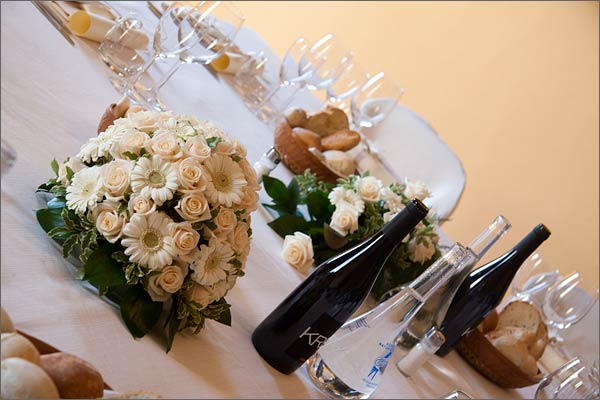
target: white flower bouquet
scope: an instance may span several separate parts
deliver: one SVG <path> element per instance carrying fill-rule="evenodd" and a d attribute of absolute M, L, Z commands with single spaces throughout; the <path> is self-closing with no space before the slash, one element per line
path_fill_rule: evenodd
<path fill-rule="evenodd" d="M 225 301 L 226 294 L 243 274 L 250 247 L 250 213 L 257 208 L 259 186 L 253 169 L 247 161 L 245 148 L 235 140 L 230 140 L 215 124 L 187 115 L 141 111 L 116 120 L 106 130 L 83 145 L 79 153 L 60 164 L 53 160 L 52 167 L 56 176 L 37 189 L 53 195 L 46 208 L 37 211 L 37 219 L 48 235 L 61 245 L 64 257 L 75 256 L 81 261 L 80 272 L 82 277 L 120 307 L 122 318 L 134 337 L 142 337 L 155 326 L 162 314 L 168 315 L 163 328 L 167 352 L 171 347 L 176 332 L 187 329 L 196 334 L 203 328 L 206 318 L 231 325 L 230 305 Z"/>
<path fill-rule="evenodd" d="M 426 199 L 430 194 L 423 182 L 407 180 L 403 183 L 384 186 L 380 180 L 367 174 L 362 176 L 351 175 L 348 179 L 340 179 L 336 185 L 317 180 L 316 176 L 307 171 L 302 175 L 296 176 L 287 187 L 283 182 L 268 176 L 264 176 L 264 187 L 274 203 L 263 205 L 277 213 L 278 217 L 268 224 L 284 239 L 282 257 L 293 267 L 305 274 L 315 265 L 359 243 L 377 232 L 414 198 Z M 439 221 L 434 217 L 428 217 L 416 226 L 392 254 L 386 263 L 371 292 L 373 300 L 380 300 L 388 291 L 413 280 L 441 255 L 438 245 L 439 238 L 436 229 Z"/>

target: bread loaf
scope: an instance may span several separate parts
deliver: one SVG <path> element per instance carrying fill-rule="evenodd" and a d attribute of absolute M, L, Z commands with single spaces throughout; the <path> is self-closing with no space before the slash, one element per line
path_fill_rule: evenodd
<path fill-rule="evenodd" d="M 303 142 L 306 144 L 307 148 L 313 147 L 318 149 L 320 151 L 322 150 L 321 137 L 316 133 L 306 129 L 300 127 L 296 127 L 292 129 L 294 134 Z"/>
<path fill-rule="evenodd" d="M 46 372 L 38 366 L 26 360 L 19 358 L 7 358 L 1 361 L 0 396 L 3 399 L 59 399 L 59 394 L 57 388 Z"/>
<path fill-rule="evenodd" d="M 11 319 L 4 309 L 0 307 L 1 312 L 0 321 L 1 329 L 0 327 L 0 332 L 5 333 L 12 332 L 16 331 L 15 330 L 13 323 Z"/>
<path fill-rule="evenodd" d="M 14 332 L 12 333 L 1 333 L 1 358 L 2 360 L 13 357 L 24 359 L 33 363 L 33 364 L 40 365 L 40 353 L 34 345 L 33 343 L 23 336 Z"/>
<path fill-rule="evenodd" d="M 293 108 L 288 110 L 285 114 L 285 118 L 288 123 L 292 128 L 299 127 L 304 127 L 308 120 L 307 114 L 305 110 L 298 108 Z"/>
<path fill-rule="evenodd" d="M 338 108 L 332 107 L 327 107 L 324 111 L 311 115 L 306 123 L 305 127 L 310 130 L 324 137 L 332 134 L 341 130 L 349 129 L 349 123 L 348 118 L 344 111 Z"/>
<path fill-rule="evenodd" d="M 548 341 L 548 337 L 547 328 L 544 323 L 538 310 L 529 303 L 521 301 L 515 301 L 508 304 L 499 315 L 497 329 L 502 329 L 508 327 L 516 327 L 528 332 L 530 339 L 527 343 L 529 352 L 537 359 L 541 357 Z"/>
<path fill-rule="evenodd" d="M 355 131 L 344 129 L 336 132 L 321 139 L 321 143 L 323 150 L 334 150 L 347 151 L 351 149 L 357 145 L 360 141 L 360 135 Z"/>
<path fill-rule="evenodd" d="M 101 397 L 103 393 L 104 383 L 102 376 L 91 364 L 80 358 L 67 353 L 58 352 L 41 356 L 41 366 L 46 373 L 52 378 L 60 394 L 61 398 L 67 399 L 78 398 L 82 399 L 89 398 L 97 398 Z"/>
<path fill-rule="evenodd" d="M 324 151 L 323 155 L 325 159 L 326 164 L 331 168 L 343 176 L 347 176 L 355 173 L 356 167 L 354 161 L 345 152 L 336 150 Z"/>
<path fill-rule="evenodd" d="M 510 334 L 502 333 L 496 335 L 488 335 L 488 338 L 494 347 L 513 363 L 522 371 L 529 376 L 535 376 L 538 370 L 535 358 L 529 353 L 527 346 L 525 342 Z"/>

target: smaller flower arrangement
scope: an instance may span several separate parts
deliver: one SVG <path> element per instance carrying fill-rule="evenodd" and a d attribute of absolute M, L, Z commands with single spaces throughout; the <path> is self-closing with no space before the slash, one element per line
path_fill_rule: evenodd
<path fill-rule="evenodd" d="M 167 352 L 171 347 L 175 333 L 187 329 L 197 333 L 203 328 L 206 319 L 231 325 L 230 305 L 225 300 L 226 295 L 243 273 L 250 246 L 250 213 L 257 208 L 259 186 L 253 169 L 247 161 L 245 148 L 235 140 L 231 140 L 212 122 L 199 120 L 192 116 L 142 111 L 117 120 L 103 132 L 84 144 L 77 155 L 60 164 L 53 160 L 52 167 L 56 176 L 37 189 L 54 195 L 45 208 L 37 211 L 37 219 L 48 235 L 61 245 L 64 257 L 77 256 L 83 265 L 80 269 L 81 277 L 120 307 L 123 320 L 134 337 L 142 337 L 157 323 L 163 311 L 167 314 L 164 330 Z"/>
<path fill-rule="evenodd" d="M 406 179 L 404 183 L 384 186 L 380 180 L 367 174 L 362 176 L 352 175 L 345 179 L 340 179 L 336 185 L 317 180 L 308 170 L 302 175 L 298 175 L 286 186 L 281 180 L 268 176 L 263 177 L 264 187 L 274 203 L 262 205 L 274 211 L 278 217 L 269 223 L 270 227 L 284 239 L 282 254 L 284 260 L 303 274 L 309 273 L 310 268 L 372 236 L 396 215 L 413 198 L 424 199 L 431 195 L 423 182 Z M 388 291 L 413 280 L 436 260 L 441 254 L 437 245 L 439 240 L 436 230 L 439 221 L 434 217 L 428 217 L 421 222 L 402 242 L 387 261 L 371 292 L 374 299 L 378 300 Z"/>

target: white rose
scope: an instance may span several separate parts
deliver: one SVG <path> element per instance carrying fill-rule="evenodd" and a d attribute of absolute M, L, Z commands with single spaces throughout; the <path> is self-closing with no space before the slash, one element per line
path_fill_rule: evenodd
<path fill-rule="evenodd" d="M 236 140 L 233 140 L 232 142 L 234 150 L 234 153 L 238 155 L 239 157 L 244 158 L 247 156 L 247 151 L 245 147 L 240 143 Z"/>
<path fill-rule="evenodd" d="M 179 223 L 172 223 L 170 226 L 170 233 L 173 239 L 173 246 L 177 253 L 177 255 L 185 255 L 190 253 L 193 249 L 197 247 L 200 237 L 199 233 L 193 229 L 190 222 L 183 222 Z"/>
<path fill-rule="evenodd" d="M 408 242 L 408 247 L 409 259 L 414 262 L 423 263 L 430 259 L 434 255 L 435 251 L 435 247 L 433 243 L 426 237 L 422 237 L 421 243 L 417 243 L 417 239 L 413 239 Z"/>
<path fill-rule="evenodd" d="M 343 237 L 350 233 L 355 232 L 358 228 L 358 215 L 357 210 L 352 207 L 344 205 L 336 207 L 336 208 L 332 216 L 330 227 L 340 235 Z"/>
<path fill-rule="evenodd" d="M 67 167 L 71 169 L 75 173 L 76 173 L 83 169 L 87 167 L 81 160 L 75 157 L 70 157 L 67 161 L 59 165 L 58 174 L 58 180 L 66 187 L 69 183 L 67 176 Z"/>
<path fill-rule="evenodd" d="M 423 181 L 413 181 L 406 178 L 405 181 L 406 188 L 405 186 L 404 194 L 407 198 L 411 200 L 415 198 L 419 199 L 421 201 L 430 196 L 430 193 L 427 188 Z"/>
<path fill-rule="evenodd" d="M 346 189 L 340 186 L 338 186 L 331 191 L 328 196 L 330 202 L 337 207 L 344 207 L 342 206 L 350 207 L 356 210 L 357 214 L 360 215 L 364 210 L 364 202 L 357 193 L 352 190 Z"/>
<path fill-rule="evenodd" d="M 188 265 L 181 266 L 179 265 L 169 265 L 162 269 L 159 274 L 153 275 L 148 279 L 148 292 L 153 301 L 158 301 L 162 302 L 167 300 L 171 295 L 180 289 L 188 272 Z"/>
<path fill-rule="evenodd" d="M 222 280 L 215 284 L 210 287 L 209 290 L 211 293 L 211 295 L 214 300 L 212 301 L 218 300 L 224 297 L 229 289 L 228 284 L 226 280 Z"/>
<path fill-rule="evenodd" d="M 121 238 L 123 232 L 122 231 L 126 221 L 125 215 L 118 213 L 119 203 L 110 201 L 100 203 L 93 211 L 93 216 L 95 219 L 95 224 L 96 228 L 101 235 L 105 237 L 108 242 L 114 243 Z"/>
<path fill-rule="evenodd" d="M 200 304 L 201 308 L 204 308 L 211 303 L 216 300 L 214 295 L 212 291 L 207 288 L 207 287 L 194 282 L 186 292 L 186 297 L 190 300 Z"/>
<path fill-rule="evenodd" d="M 177 172 L 181 189 L 186 190 L 194 190 L 196 189 L 203 190 L 206 184 L 203 168 L 200 159 L 195 157 L 189 157 L 180 161 L 177 165 Z"/>
<path fill-rule="evenodd" d="M 247 182 L 247 187 L 253 191 L 257 191 L 261 188 L 257 180 L 256 171 L 245 158 L 238 162 L 238 164 L 242 170 L 242 171 Z"/>
<path fill-rule="evenodd" d="M 215 153 L 223 155 L 233 155 L 235 152 L 234 144 L 230 141 L 226 140 L 223 140 L 218 143 L 217 144 L 214 149 Z"/>
<path fill-rule="evenodd" d="M 183 218 L 193 223 L 199 221 L 207 220 L 211 218 L 210 210 L 208 202 L 203 194 L 198 192 L 193 192 L 186 194 L 180 199 L 175 207 L 176 212 Z"/>
<path fill-rule="evenodd" d="M 235 205 L 235 208 L 239 210 L 245 210 L 245 215 L 247 215 L 258 208 L 258 202 L 259 198 L 256 191 L 248 187 L 242 188 L 243 196 L 239 204 Z"/>
<path fill-rule="evenodd" d="M 221 208 L 216 216 L 213 220 L 217 227 L 214 232 L 217 236 L 221 236 L 229 234 L 235 227 L 237 223 L 237 218 L 233 210 L 226 208 Z"/>
<path fill-rule="evenodd" d="M 314 254 L 311 237 L 301 232 L 295 232 L 294 235 L 286 235 L 283 246 L 282 255 L 285 261 L 300 272 L 306 274 L 313 263 Z"/>
<path fill-rule="evenodd" d="M 388 187 L 385 187 L 380 190 L 380 196 L 384 203 L 385 208 L 394 213 L 401 211 L 405 206 L 402 201 L 402 197 L 397 194 L 392 190 Z"/>
<path fill-rule="evenodd" d="M 130 183 L 130 173 L 134 163 L 133 161 L 121 160 L 115 160 L 104 165 L 102 171 L 102 182 L 107 194 L 115 198 L 122 197 L 129 187 Z"/>
<path fill-rule="evenodd" d="M 156 210 L 156 206 L 151 198 L 147 198 L 137 193 L 132 194 L 128 203 L 128 210 L 131 216 L 135 213 L 142 215 L 148 215 Z"/>
<path fill-rule="evenodd" d="M 238 223 L 234 230 L 230 234 L 229 240 L 234 250 L 243 255 L 247 254 L 249 251 L 250 242 L 250 238 L 248 234 L 249 227 L 247 223 L 242 222 L 238 222 Z"/>
<path fill-rule="evenodd" d="M 147 151 L 152 155 L 157 155 L 166 160 L 175 161 L 183 157 L 183 153 L 176 136 L 169 132 L 161 132 L 163 133 L 156 134 L 150 139 L 147 141 L 145 146 Z"/>
<path fill-rule="evenodd" d="M 211 149 L 208 145 L 204 137 L 196 136 L 188 139 L 184 146 L 184 151 L 186 155 L 196 157 L 201 161 L 203 161 L 208 158 L 211 154 Z"/>
<path fill-rule="evenodd" d="M 159 122 L 162 117 L 161 113 L 154 111 L 137 111 L 139 112 L 129 113 L 128 111 L 127 117 L 136 128 L 141 131 L 145 132 L 150 133 L 156 130 L 159 126 Z"/>
<path fill-rule="evenodd" d="M 129 152 L 135 154 L 139 154 L 142 148 L 144 148 L 145 144 L 150 138 L 146 133 L 136 129 L 131 129 L 126 131 L 123 135 L 118 141 L 114 141 L 110 149 L 110 154 L 116 159 L 121 159 L 125 158 L 124 153 Z"/>
<path fill-rule="evenodd" d="M 356 188 L 361 198 L 366 201 L 374 202 L 380 200 L 380 190 L 382 185 L 381 181 L 372 176 L 366 176 L 368 177 L 359 178 L 356 182 Z"/>

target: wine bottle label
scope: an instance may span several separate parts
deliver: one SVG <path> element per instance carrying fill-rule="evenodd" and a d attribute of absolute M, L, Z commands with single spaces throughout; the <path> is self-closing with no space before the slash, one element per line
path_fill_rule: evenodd
<path fill-rule="evenodd" d="M 341 323 L 333 318 L 325 314 L 324 314 L 312 324 L 304 329 L 290 347 L 285 352 L 290 356 L 302 362 L 304 362 L 318 350 L 328 339 L 332 335 L 339 329 Z"/>

